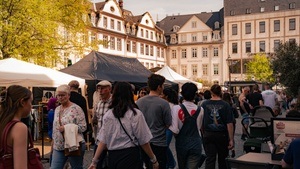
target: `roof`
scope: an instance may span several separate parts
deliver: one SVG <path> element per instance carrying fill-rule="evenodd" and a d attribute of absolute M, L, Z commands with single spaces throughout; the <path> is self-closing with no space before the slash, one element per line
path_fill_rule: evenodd
<path fill-rule="evenodd" d="M 208 26 L 213 30 L 215 30 L 214 28 L 214 24 L 216 21 L 220 22 L 220 23 L 222 27 L 224 22 L 223 15 L 223 7 L 220 11 L 216 12 L 208 12 L 210 13 L 204 12 L 196 14 L 179 15 L 169 16 L 166 17 L 157 24 L 157 25 L 165 31 L 165 34 L 170 34 L 174 33 L 173 30 L 172 31 L 174 25 L 180 26 L 181 27 L 188 22 L 191 17 L 195 16 Z"/>

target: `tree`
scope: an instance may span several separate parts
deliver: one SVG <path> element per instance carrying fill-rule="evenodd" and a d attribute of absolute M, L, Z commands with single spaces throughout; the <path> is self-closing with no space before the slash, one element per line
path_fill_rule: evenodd
<path fill-rule="evenodd" d="M 279 82 L 285 86 L 286 86 L 289 91 L 295 96 L 299 93 L 300 85 L 300 55 L 300 46 L 293 42 L 291 43 L 287 42 L 283 44 L 280 44 L 278 48 L 275 51 L 275 56 L 272 62 L 274 72 L 278 77 Z"/>
<path fill-rule="evenodd" d="M 86 19 L 90 3 L 90 0 L 1 0 L 3 1 L 0 5 L 0 55 L 3 59 L 11 57 L 33 62 L 40 65 L 51 67 L 54 61 L 61 62 L 60 54 L 67 52 L 70 50 L 74 51 L 79 54 L 88 47 L 91 47 L 92 44 L 87 41 L 82 39 L 86 38 L 87 32 Z"/>
<path fill-rule="evenodd" d="M 270 59 L 265 55 L 267 54 L 259 53 L 255 55 L 254 54 L 253 60 L 247 63 L 247 70 L 246 75 L 247 73 L 247 79 L 251 79 L 253 76 L 257 81 L 264 82 L 274 82 L 273 69 L 272 70 Z"/>

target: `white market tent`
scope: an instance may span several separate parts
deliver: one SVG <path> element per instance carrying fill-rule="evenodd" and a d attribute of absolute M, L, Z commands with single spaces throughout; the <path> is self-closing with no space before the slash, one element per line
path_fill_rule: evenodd
<path fill-rule="evenodd" d="M 58 87 L 58 86 L 63 84 L 67 84 L 72 80 L 77 80 L 80 84 L 81 89 L 85 84 L 85 80 L 65 73 L 48 68 L 37 65 L 23 61 L 12 58 L 1 60 L 0 61 L 0 86 L 21 85 L 25 87 Z"/>
<path fill-rule="evenodd" d="M 167 80 L 168 80 L 172 82 L 178 83 L 180 86 L 187 82 L 191 82 L 196 84 L 199 90 L 200 89 L 202 88 L 202 84 L 191 80 L 182 76 L 174 71 L 168 66 L 165 66 L 156 72 L 154 73 L 157 74 L 164 76 Z"/>

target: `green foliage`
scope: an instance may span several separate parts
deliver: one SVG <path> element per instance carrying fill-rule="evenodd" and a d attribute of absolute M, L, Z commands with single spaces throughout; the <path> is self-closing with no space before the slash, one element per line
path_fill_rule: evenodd
<path fill-rule="evenodd" d="M 278 76 L 279 80 L 280 83 L 287 87 L 288 90 L 296 96 L 299 92 L 300 86 L 300 48 L 299 44 L 286 42 L 285 44 L 280 44 L 276 51 L 275 52 L 276 54 L 272 62 L 274 73 Z"/>
<path fill-rule="evenodd" d="M 89 0 L 2 0 L 0 7 L 0 55 L 3 59 L 12 57 L 28 61 L 32 61 L 42 66 L 53 67 L 53 61 L 60 61 L 60 54 L 71 50 L 80 55 L 86 48 L 92 45 L 86 41 L 79 41 L 80 37 L 87 34 L 87 26 L 84 19 L 87 15 L 90 3 Z"/>
<path fill-rule="evenodd" d="M 247 80 L 251 80 L 253 76 L 255 79 L 256 80 L 262 82 L 274 82 L 273 69 L 272 70 L 270 59 L 265 55 L 267 54 L 260 53 L 255 55 L 254 54 L 253 60 L 247 63 L 247 73 L 246 71 L 247 76 Z"/>

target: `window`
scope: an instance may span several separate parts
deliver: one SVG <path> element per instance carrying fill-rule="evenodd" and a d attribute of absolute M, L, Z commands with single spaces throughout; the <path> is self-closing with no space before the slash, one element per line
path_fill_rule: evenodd
<path fill-rule="evenodd" d="M 115 25 L 114 27 L 115 22 L 114 24 L 114 19 L 111 19 L 110 24 L 110 28 L 113 29 L 114 29 Z"/>
<path fill-rule="evenodd" d="M 230 13 L 231 16 L 234 16 L 235 14 L 234 10 L 231 10 Z"/>
<path fill-rule="evenodd" d="M 148 55 L 149 55 L 149 45 L 146 44 L 145 47 L 145 54 Z"/>
<path fill-rule="evenodd" d="M 141 43 L 140 46 L 140 53 L 143 54 L 144 54 L 144 44 Z"/>
<path fill-rule="evenodd" d="M 117 21 L 117 30 L 120 31 L 121 31 L 121 22 L 119 21 Z"/>
<path fill-rule="evenodd" d="M 111 50 L 115 50 L 115 38 L 114 37 L 110 37 L 110 48 Z"/>
<path fill-rule="evenodd" d="M 176 50 L 172 50 L 172 59 L 176 59 Z"/>
<path fill-rule="evenodd" d="M 208 57 L 208 49 L 206 48 L 202 48 L 202 53 L 203 57 Z"/>
<path fill-rule="evenodd" d="M 193 64 L 192 67 L 192 74 L 193 76 L 197 76 L 198 75 L 197 71 L 198 67 L 197 64 Z"/>
<path fill-rule="evenodd" d="M 181 42 L 186 42 L 186 35 L 184 34 L 185 35 L 181 35 Z"/>
<path fill-rule="evenodd" d="M 186 65 L 182 65 L 181 67 L 182 75 L 185 76 L 187 75 L 187 66 Z"/>
<path fill-rule="evenodd" d="M 202 67 L 202 74 L 204 75 L 208 75 L 208 65 L 207 64 L 203 64 Z"/>
<path fill-rule="evenodd" d="M 161 48 L 157 47 L 157 57 L 160 57 L 160 49 Z"/>
<path fill-rule="evenodd" d="M 251 14 L 251 9 L 249 8 L 246 9 L 246 14 Z"/>
<path fill-rule="evenodd" d="M 214 57 L 217 57 L 219 52 L 218 51 L 218 47 L 214 47 L 213 49 L 214 53 Z"/>
<path fill-rule="evenodd" d="M 260 10 L 260 12 L 263 12 L 261 13 L 265 12 L 265 8 L 263 7 L 261 7 Z"/>
<path fill-rule="evenodd" d="M 162 47 L 161 52 L 161 57 L 164 58 L 164 49 Z"/>
<path fill-rule="evenodd" d="M 205 34 L 203 37 L 203 42 L 206 42 L 207 40 L 207 36 Z"/>
<path fill-rule="evenodd" d="M 261 33 L 265 33 L 265 21 L 261 21 L 260 23 L 259 21 L 259 32 Z"/>
<path fill-rule="evenodd" d="M 274 6 L 274 11 L 278 11 L 279 10 L 279 6 Z"/>
<path fill-rule="evenodd" d="M 198 22 L 194 21 L 192 23 L 192 28 L 196 28 L 197 27 L 197 23 Z"/>
<path fill-rule="evenodd" d="M 296 5 L 295 6 L 295 2 L 289 4 L 289 9 L 294 9 Z"/>
<path fill-rule="evenodd" d="M 289 39 L 289 43 L 291 44 L 296 43 L 296 39 L 292 38 L 293 39 Z"/>
<path fill-rule="evenodd" d="M 147 29 L 146 32 L 146 38 L 149 38 L 149 33 Z"/>
<path fill-rule="evenodd" d="M 136 42 L 132 42 L 132 52 L 135 53 L 136 53 Z"/>
<path fill-rule="evenodd" d="M 144 31 L 145 30 L 141 29 L 141 37 L 144 37 Z"/>
<path fill-rule="evenodd" d="M 218 75 L 219 73 L 219 68 L 218 64 L 213 64 L 213 69 L 214 75 Z"/>
<path fill-rule="evenodd" d="M 280 40 L 274 40 L 274 50 L 275 50 L 279 47 L 280 43 Z"/>
<path fill-rule="evenodd" d="M 197 58 L 197 48 L 192 48 L 192 58 Z"/>
<path fill-rule="evenodd" d="M 238 44 L 236 43 L 232 43 L 232 53 L 237 53 L 238 48 Z"/>
<path fill-rule="evenodd" d="M 265 52 L 265 41 L 259 41 L 259 44 L 260 48 L 259 52 Z"/>
<path fill-rule="evenodd" d="M 107 17 L 104 17 L 103 20 L 103 27 L 106 28 L 107 28 Z"/>
<path fill-rule="evenodd" d="M 251 23 L 246 23 L 245 26 L 245 33 L 247 34 L 251 34 Z"/>
<path fill-rule="evenodd" d="M 291 18 L 293 19 L 289 19 L 289 30 L 295 30 L 296 28 L 296 26 L 294 25 L 296 25 L 295 22 L 296 22 L 295 19 L 296 18 Z"/>
<path fill-rule="evenodd" d="M 232 27 L 232 35 L 237 35 L 237 24 L 233 24 Z"/>
<path fill-rule="evenodd" d="M 181 58 L 184 58 L 182 59 L 187 58 L 187 53 L 186 49 L 182 49 L 181 52 L 181 56 L 182 54 Z"/>
<path fill-rule="evenodd" d="M 131 52 L 131 41 L 127 41 L 126 48 L 127 46 L 127 52 Z"/>
<path fill-rule="evenodd" d="M 274 20 L 274 32 L 276 32 L 280 31 L 280 20 Z"/>
<path fill-rule="evenodd" d="M 120 38 L 117 38 L 117 50 L 120 51 L 122 50 L 122 43 Z"/>
<path fill-rule="evenodd" d="M 154 51 L 153 46 L 150 46 L 150 56 L 154 56 Z"/>
<path fill-rule="evenodd" d="M 251 53 L 251 42 L 245 42 L 246 52 L 247 53 Z"/>
<path fill-rule="evenodd" d="M 91 21 L 93 25 L 95 25 L 96 19 L 95 15 L 93 13 L 91 16 Z"/>
<path fill-rule="evenodd" d="M 153 32 L 150 32 L 150 39 L 153 39 Z"/>
<path fill-rule="evenodd" d="M 107 50 L 108 46 L 108 36 L 104 35 L 103 36 L 103 48 L 106 48 Z"/>
<path fill-rule="evenodd" d="M 192 34 L 192 42 L 197 42 L 197 35 L 196 34 Z"/>

